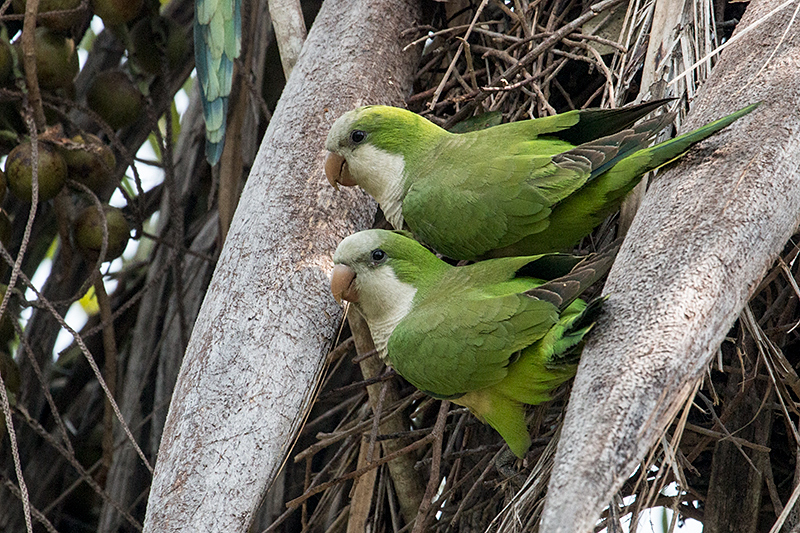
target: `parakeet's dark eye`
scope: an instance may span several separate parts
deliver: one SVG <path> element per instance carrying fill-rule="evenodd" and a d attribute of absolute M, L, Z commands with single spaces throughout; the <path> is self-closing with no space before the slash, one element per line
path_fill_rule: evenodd
<path fill-rule="evenodd" d="M 362 142 L 366 139 L 367 135 L 367 133 L 361 130 L 353 130 L 350 135 L 350 138 L 353 143 L 358 144 Z"/>
<path fill-rule="evenodd" d="M 371 260 L 375 263 L 381 263 L 385 261 L 387 257 L 387 255 L 383 250 L 379 249 L 376 249 L 371 252 Z"/>

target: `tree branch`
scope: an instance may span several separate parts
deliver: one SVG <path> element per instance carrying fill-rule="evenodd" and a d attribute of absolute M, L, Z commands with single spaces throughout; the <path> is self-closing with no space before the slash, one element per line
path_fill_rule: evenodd
<path fill-rule="evenodd" d="M 370 225 L 376 208 L 358 192 L 338 193 L 326 186 L 323 175 L 324 139 L 334 118 L 355 105 L 367 102 L 401 104 L 407 94 L 416 60 L 416 52 L 403 53 L 400 33 L 418 18 L 419 2 L 346 0 L 324 3 L 272 118 L 234 217 L 214 275 L 190 339 L 166 423 L 148 505 L 145 531 L 245 531 L 261 498 L 281 467 L 312 401 L 342 311 L 329 294 L 328 279 L 332 254 L 341 237 Z"/>
<path fill-rule="evenodd" d="M 786 8 L 728 48 L 700 93 L 684 128 L 691 129 L 752 102 L 764 101 L 760 108 L 708 140 L 655 181 L 648 192 L 606 283 L 606 314 L 586 347 L 578 372 L 559 445 L 540 530 L 551 532 L 591 532 L 601 512 L 660 436 L 692 390 L 755 287 L 798 224 L 800 181 L 794 178 L 800 165 L 800 116 L 785 111 L 800 106 L 797 82 L 800 35 L 795 25 L 781 40 L 793 12 Z M 744 29 L 777 5 L 775 0 L 759 0 L 751 3 L 739 28 Z"/>

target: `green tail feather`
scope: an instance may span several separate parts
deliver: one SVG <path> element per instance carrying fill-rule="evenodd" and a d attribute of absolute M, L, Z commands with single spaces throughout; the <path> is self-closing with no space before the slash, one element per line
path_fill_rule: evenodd
<path fill-rule="evenodd" d="M 609 215 L 616 211 L 627 193 L 640 181 L 643 174 L 660 167 L 681 156 L 694 144 L 706 138 L 740 118 L 754 110 L 760 104 L 753 104 L 693 131 L 652 147 L 638 150 L 619 161 L 609 170 L 589 182 L 579 190 L 556 206 L 550 216 L 550 227 L 557 228 L 548 237 L 566 246 L 573 244 L 599 224 Z M 524 251 L 524 241 L 520 241 L 519 249 Z"/>
<path fill-rule="evenodd" d="M 506 442 L 513 453 L 520 458 L 524 457 L 531 444 L 531 440 L 525 417 L 525 407 L 522 403 L 511 400 L 501 394 L 487 390 L 492 408 L 484 413 L 477 413 L 493 428 L 497 431 Z"/>
<path fill-rule="evenodd" d="M 680 157 L 692 146 L 731 124 L 731 123 L 754 110 L 761 103 L 755 103 L 692 131 L 651 147 L 640 150 L 621 160 L 599 180 L 607 183 L 603 188 L 609 191 L 617 189 L 626 193 L 633 188 L 643 174 L 656 169 Z"/>

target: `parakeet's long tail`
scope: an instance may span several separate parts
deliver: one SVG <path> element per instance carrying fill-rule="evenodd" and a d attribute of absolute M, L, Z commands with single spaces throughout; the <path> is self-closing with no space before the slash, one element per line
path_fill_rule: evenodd
<path fill-rule="evenodd" d="M 468 407 L 478 418 L 487 423 L 498 432 L 506 442 L 513 453 L 519 457 L 524 457 L 531 444 L 531 440 L 525 417 L 525 407 L 521 402 L 510 399 L 502 393 L 492 389 L 485 389 L 469 393 L 452 402 Z"/>
<path fill-rule="evenodd" d="M 219 161 L 224 144 L 229 96 L 231 92 L 234 60 L 239 56 L 241 49 L 241 0 L 195 0 L 194 32 L 195 62 L 201 92 L 203 109 L 206 126 L 206 158 L 212 166 Z"/>
<path fill-rule="evenodd" d="M 633 176 L 637 176 L 663 166 L 684 154 L 690 147 L 726 127 L 738 119 L 754 110 L 761 104 L 756 102 L 720 119 L 707 124 L 697 129 L 648 148 L 641 149 L 624 158 L 616 164 L 603 176 L 602 181 L 608 182 L 608 186 L 613 186 L 614 182 L 619 182 L 620 186 L 624 187 L 623 181 L 631 181 Z"/>
<path fill-rule="evenodd" d="M 624 197 L 640 181 L 642 174 L 660 167 L 681 156 L 694 144 L 706 138 L 754 110 L 760 104 L 753 104 L 695 130 L 648 148 L 631 148 L 627 153 L 614 155 L 614 165 L 587 182 L 584 186 L 569 197 L 555 206 L 550 216 L 550 225 L 558 231 L 564 242 L 577 242 L 586 232 L 587 228 L 597 226 L 610 214 L 617 210 Z M 598 144 L 597 150 L 602 151 Z"/>

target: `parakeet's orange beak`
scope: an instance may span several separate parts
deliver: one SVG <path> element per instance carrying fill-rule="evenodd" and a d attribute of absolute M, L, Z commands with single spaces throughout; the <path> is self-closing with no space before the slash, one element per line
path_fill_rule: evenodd
<path fill-rule="evenodd" d="M 358 302 L 359 298 L 358 293 L 353 284 L 357 274 L 348 266 L 340 264 L 334 267 L 331 277 L 331 291 L 335 299 L 340 303 L 344 300 L 351 302 Z"/>
<path fill-rule="evenodd" d="M 344 186 L 355 186 L 357 184 L 350 174 L 346 160 L 341 156 L 330 151 L 324 164 L 326 177 L 331 185 L 338 190 L 338 185 L 340 184 Z"/>

